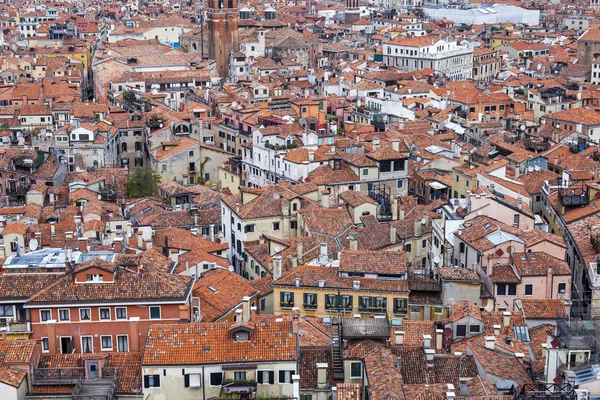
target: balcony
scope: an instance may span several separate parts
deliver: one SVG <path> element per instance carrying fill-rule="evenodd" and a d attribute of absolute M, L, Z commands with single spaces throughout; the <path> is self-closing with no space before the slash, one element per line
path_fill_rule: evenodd
<path fill-rule="evenodd" d="M 0 318 L 0 328 L 7 328 L 7 334 L 14 334 L 31 333 L 31 326 L 30 322 L 24 321 L 13 321 L 12 318 Z"/>
<path fill-rule="evenodd" d="M 359 306 L 359 312 L 362 313 L 383 314 L 387 313 L 387 307 L 385 306 Z"/>
<path fill-rule="evenodd" d="M 24 197 L 30 189 L 31 185 L 23 183 L 22 184 L 16 185 L 9 185 L 9 186 L 6 190 L 6 194 L 9 196 L 20 197 Z"/>
<path fill-rule="evenodd" d="M 549 145 L 546 141 L 538 138 L 532 138 L 525 140 L 524 144 L 527 149 L 535 151 L 544 151 L 548 149 Z"/>
<path fill-rule="evenodd" d="M 584 206 L 589 204 L 589 196 L 588 189 L 583 181 L 579 187 L 572 186 L 568 187 L 562 187 L 562 179 L 559 178 L 559 183 L 558 196 L 560 203 L 564 206 Z"/>
<path fill-rule="evenodd" d="M 573 387 L 569 383 L 553 384 L 545 384 L 527 384 L 522 387 L 519 393 L 515 393 L 515 400 L 576 400 L 577 395 Z"/>

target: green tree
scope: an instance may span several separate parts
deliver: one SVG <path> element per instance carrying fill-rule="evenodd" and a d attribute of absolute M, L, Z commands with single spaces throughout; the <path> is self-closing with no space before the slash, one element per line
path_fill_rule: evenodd
<path fill-rule="evenodd" d="M 160 175 L 151 168 L 149 167 L 136 167 L 131 175 L 126 187 L 126 192 L 129 198 L 137 198 L 157 195 L 158 190 L 158 185 L 161 179 Z"/>

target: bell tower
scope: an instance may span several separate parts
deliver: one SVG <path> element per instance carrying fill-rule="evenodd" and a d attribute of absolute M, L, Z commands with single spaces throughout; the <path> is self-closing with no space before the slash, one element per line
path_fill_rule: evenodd
<path fill-rule="evenodd" d="M 344 14 L 344 19 L 345 24 L 351 24 L 359 20 L 360 18 L 360 9 L 358 4 L 358 0 L 346 0 L 346 8 Z"/>
<path fill-rule="evenodd" d="M 207 10 L 207 26 L 209 34 L 208 52 L 209 58 L 215 60 L 218 72 L 220 77 L 225 78 L 229 77 L 229 72 L 230 56 L 232 52 L 238 51 L 238 27 L 239 13 L 237 0 L 208 0 L 209 6 Z"/>

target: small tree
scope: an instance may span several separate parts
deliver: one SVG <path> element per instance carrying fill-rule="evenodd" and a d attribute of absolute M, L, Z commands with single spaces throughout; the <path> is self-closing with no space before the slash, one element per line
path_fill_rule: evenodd
<path fill-rule="evenodd" d="M 126 192 L 129 198 L 137 198 L 157 195 L 158 190 L 158 185 L 161 179 L 160 175 L 151 168 L 149 167 L 136 167 L 131 175 L 126 187 Z"/>

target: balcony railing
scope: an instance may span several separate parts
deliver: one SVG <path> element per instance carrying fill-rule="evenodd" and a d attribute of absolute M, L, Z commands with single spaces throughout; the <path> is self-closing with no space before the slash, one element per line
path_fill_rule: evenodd
<path fill-rule="evenodd" d="M 81 367 L 75 367 L 73 368 L 38 368 L 34 370 L 34 384 L 58 385 L 75 384 L 85 377 L 85 368 Z"/>
<path fill-rule="evenodd" d="M 30 322 L 24 321 L 8 321 L 3 318 L 0 318 L 0 328 L 7 328 L 7 334 L 14 333 L 18 333 L 31 332 L 31 327 Z"/>
<path fill-rule="evenodd" d="M 364 313 L 371 313 L 382 314 L 387 312 L 387 307 L 379 307 L 369 306 L 367 307 L 363 306 L 359 306 L 359 312 Z"/>

